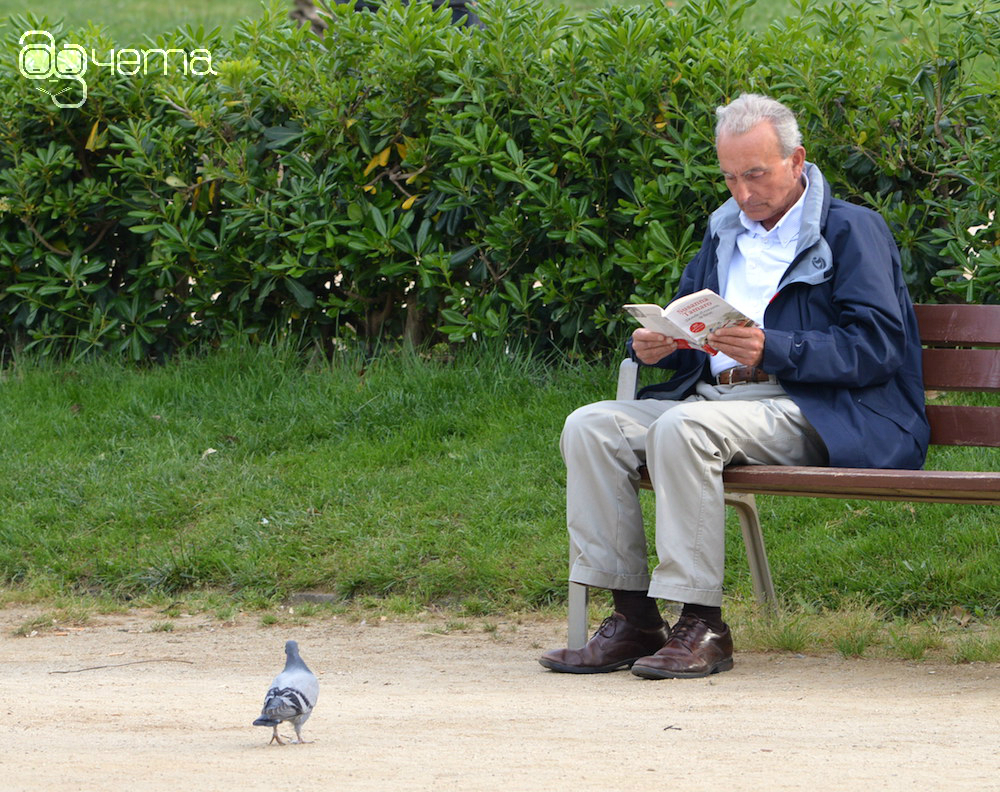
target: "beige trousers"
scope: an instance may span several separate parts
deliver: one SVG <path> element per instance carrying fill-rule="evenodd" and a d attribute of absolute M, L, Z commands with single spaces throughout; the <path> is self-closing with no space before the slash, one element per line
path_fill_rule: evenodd
<path fill-rule="evenodd" d="M 828 454 L 821 439 L 779 384 L 762 383 L 719 386 L 700 384 L 696 394 L 682 401 L 640 400 L 599 402 L 577 409 L 566 419 L 560 446 L 567 469 L 567 521 L 574 559 L 569 580 L 600 588 L 649 592 L 650 596 L 678 602 L 718 606 L 722 604 L 725 513 L 722 470 L 728 464 L 825 465 Z M 639 499 L 639 466 L 647 465 L 656 497 L 655 545 L 658 561 L 650 576 L 645 533 Z"/>

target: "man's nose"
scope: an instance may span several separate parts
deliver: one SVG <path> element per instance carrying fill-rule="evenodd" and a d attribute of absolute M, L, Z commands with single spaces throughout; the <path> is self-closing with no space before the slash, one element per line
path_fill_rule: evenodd
<path fill-rule="evenodd" d="M 748 185 L 742 181 L 737 181 L 732 187 L 732 193 L 737 203 L 742 204 L 746 203 L 751 196 L 751 191 Z"/>

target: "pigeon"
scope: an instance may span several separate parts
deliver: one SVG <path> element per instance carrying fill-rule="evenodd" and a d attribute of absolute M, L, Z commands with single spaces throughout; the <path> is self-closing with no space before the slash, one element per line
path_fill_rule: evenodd
<path fill-rule="evenodd" d="M 317 679 L 300 657 L 297 642 L 289 639 L 285 645 L 286 662 L 283 671 L 276 676 L 267 692 L 260 717 L 252 723 L 256 726 L 273 726 L 273 733 L 271 741 L 283 745 L 277 729 L 280 723 L 287 721 L 293 725 L 297 738 L 296 743 L 302 744 L 301 727 L 311 714 L 317 700 L 319 687 Z"/>

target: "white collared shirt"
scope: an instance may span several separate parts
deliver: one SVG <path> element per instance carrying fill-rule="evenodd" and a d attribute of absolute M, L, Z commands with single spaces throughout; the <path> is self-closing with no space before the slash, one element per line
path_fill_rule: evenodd
<path fill-rule="evenodd" d="M 736 248 L 730 262 L 726 283 L 721 285 L 721 296 L 763 327 L 764 311 L 776 292 L 781 278 L 794 259 L 800 230 L 804 199 L 810 187 L 804 173 L 805 189 L 797 201 L 769 231 L 760 223 L 750 219 L 741 211 L 738 217 L 745 230 L 736 237 Z M 727 369 L 740 364 L 721 352 L 711 358 L 711 371 L 714 376 Z"/>

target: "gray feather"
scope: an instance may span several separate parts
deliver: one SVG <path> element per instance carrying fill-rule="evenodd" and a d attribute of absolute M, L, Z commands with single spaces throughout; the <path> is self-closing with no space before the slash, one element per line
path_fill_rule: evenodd
<path fill-rule="evenodd" d="M 296 641 L 290 640 L 285 645 L 286 661 L 284 669 L 273 680 L 267 692 L 261 714 L 252 724 L 259 726 L 271 726 L 275 730 L 272 739 L 281 742 L 277 734 L 277 726 L 283 722 L 290 722 L 295 730 L 298 742 L 302 742 L 301 733 L 302 726 L 311 714 L 318 697 L 318 680 L 299 655 L 298 645 Z"/>

